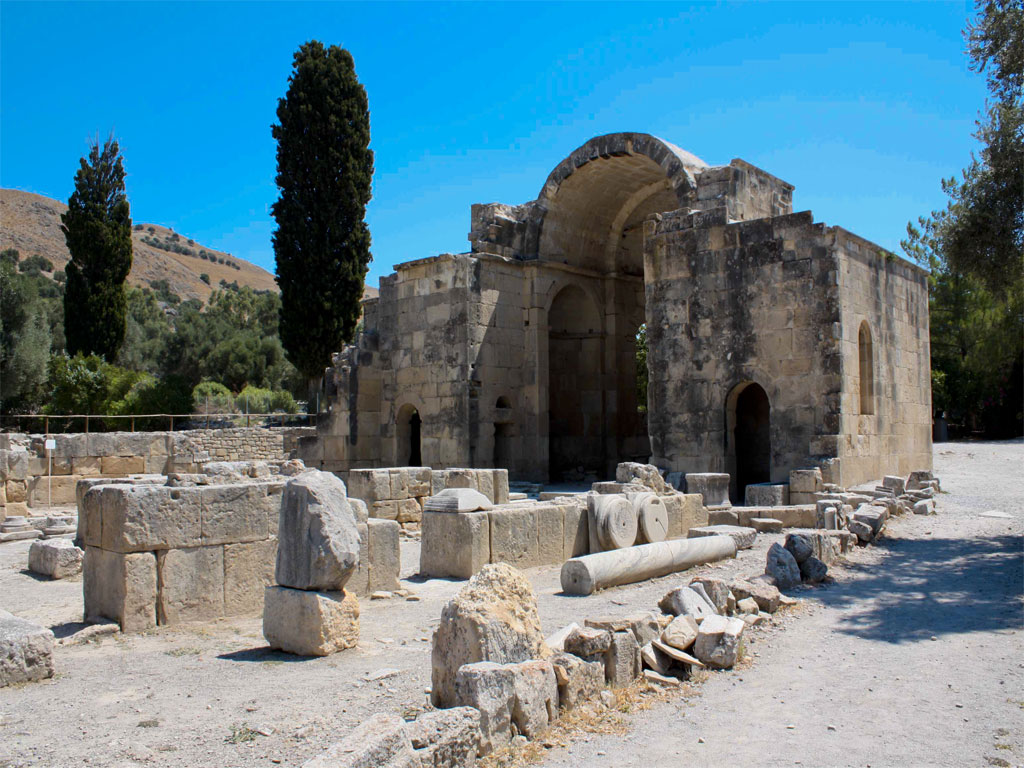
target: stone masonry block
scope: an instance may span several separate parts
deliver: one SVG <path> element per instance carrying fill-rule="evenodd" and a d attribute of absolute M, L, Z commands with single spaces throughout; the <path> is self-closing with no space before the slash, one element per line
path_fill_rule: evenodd
<path fill-rule="evenodd" d="M 206 486 L 201 489 L 201 542 L 203 546 L 264 540 L 268 538 L 268 519 L 271 511 L 277 513 L 280 509 L 268 499 L 266 486 L 254 484 L 234 484 L 230 485 Z M 279 503 L 281 497 L 273 497 Z"/>
<path fill-rule="evenodd" d="M 562 506 L 550 503 L 538 505 L 535 511 L 536 523 L 536 533 L 538 542 L 537 553 L 538 564 L 561 564 L 564 560 L 564 514 Z"/>
<path fill-rule="evenodd" d="M 193 547 L 200 544 L 201 505 L 199 488 L 174 488 L 152 485 L 110 485 L 101 487 L 102 531 L 102 547 L 109 551 L 123 553 Z"/>
<path fill-rule="evenodd" d="M 75 457 L 71 458 L 72 474 L 83 476 L 97 476 L 101 475 L 101 462 L 100 457 L 84 456 L 82 457 Z"/>
<path fill-rule="evenodd" d="M 822 477 L 821 470 L 817 468 L 810 469 L 799 469 L 790 471 L 790 490 L 791 494 L 812 494 L 822 490 Z M 803 503 L 795 501 L 791 499 L 791 503 Z"/>
<path fill-rule="evenodd" d="M 495 469 L 493 472 L 492 485 L 494 490 L 493 503 L 497 505 L 502 504 L 507 504 L 509 501 L 509 492 L 508 469 Z"/>
<path fill-rule="evenodd" d="M 431 512 L 425 510 L 422 520 L 420 564 L 420 575 L 438 577 L 450 577 L 468 579 L 484 565 L 491 562 L 489 513 L 480 512 L 466 513 Z"/>
<path fill-rule="evenodd" d="M 368 556 L 368 584 L 367 591 L 371 593 L 377 591 L 393 591 L 400 588 L 399 576 L 400 570 L 400 526 L 396 521 L 372 519 L 367 522 Z"/>
<path fill-rule="evenodd" d="M 71 475 L 61 475 L 59 476 L 42 476 L 30 478 L 28 482 L 28 495 L 27 502 L 29 506 L 37 508 L 44 507 L 49 503 L 55 506 L 64 506 L 76 504 L 75 488 L 79 477 Z"/>
<path fill-rule="evenodd" d="M 100 460 L 101 474 L 105 476 L 122 477 L 132 474 L 141 474 L 145 472 L 145 461 L 143 456 L 102 456 Z"/>
<path fill-rule="evenodd" d="M 124 632 L 144 630 L 156 626 L 156 605 L 157 579 L 156 556 L 151 552 L 124 554 L 87 546 L 84 557 L 83 571 L 84 620 L 88 622 L 103 618 L 117 621 Z"/>
<path fill-rule="evenodd" d="M 588 516 L 586 507 L 582 504 L 573 503 L 559 504 L 563 514 L 563 561 L 570 558 L 584 555 L 589 553 L 589 541 Z"/>
<path fill-rule="evenodd" d="M 345 589 L 357 595 L 369 595 L 369 568 L 370 564 L 368 522 L 366 522 L 357 524 L 360 540 L 359 562 L 355 572 L 350 576 L 349 580 L 345 585 Z"/>
<path fill-rule="evenodd" d="M 684 538 L 690 528 L 708 525 L 708 510 L 704 507 L 701 494 L 685 494 L 679 493 L 661 497 L 666 509 L 669 524 L 668 531 L 668 539 Z"/>
<path fill-rule="evenodd" d="M 490 561 L 508 563 L 518 568 L 525 568 L 541 564 L 539 554 L 537 508 L 526 509 L 503 509 L 490 512 Z"/>
<path fill-rule="evenodd" d="M 389 470 L 365 469 L 356 469 L 349 472 L 347 487 L 349 495 L 362 500 L 372 507 L 375 502 L 390 500 L 391 496 L 391 480 Z"/>
<path fill-rule="evenodd" d="M 173 549 L 159 552 L 157 558 L 160 587 L 157 606 L 157 620 L 160 625 L 215 618 L 224 615 L 224 548 L 219 545 L 184 549 Z"/>
<path fill-rule="evenodd" d="M 259 615 L 262 611 L 265 587 L 273 585 L 277 547 L 277 540 L 272 538 L 260 541 L 232 544 L 225 544 L 224 548 L 224 615 Z"/>
<path fill-rule="evenodd" d="M 371 518 L 391 520 L 397 520 L 399 512 L 399 502 L 390 500 L 374 502 L 370 508 L 369 513 Z"/>
<path fill-rule="evenodd" d="M 0 609 L 0 688 L 15 684 L 42 680 L 52 677 L 54 673 L 53 649 L 54 639 L 53 632 L 49 629 Z"/>
<path fill-rule="evenodd" d="M 359 606 L 357 598 L 349 591 L 322 592 L 271 586 L 266 588 L 263 616 L 263 634 L 270 646 L 296 655 L 323 656 L 357 645 L 359 635 Z"/>

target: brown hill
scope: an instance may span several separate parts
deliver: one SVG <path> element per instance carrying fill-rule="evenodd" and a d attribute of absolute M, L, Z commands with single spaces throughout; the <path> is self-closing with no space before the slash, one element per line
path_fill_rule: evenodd
<path fill-rule="evenodd" d="M 133 228 L 133 264 L 129 279 L 130 284 L 146 286 L 155 281 L 166 280 L 171 290 L 184 299 L 197 298 L 205 303 L 222 279 L 259 290 L 278 290 L 274 276 L 265 270 L 240 258 L 202 245 L 163 226 L 146 224 Z M 37 253 L 51 260 L 57 269 L 64 269 L 69 255 L 60 226 L 60 216 L 67 209 L 64 203 L 36 194 L 10 189 L 0 189 L 0 249 L 16 248 L 23 258 Z M 209 277 L 209 285 L 199 278 L 203 273 Z"/>

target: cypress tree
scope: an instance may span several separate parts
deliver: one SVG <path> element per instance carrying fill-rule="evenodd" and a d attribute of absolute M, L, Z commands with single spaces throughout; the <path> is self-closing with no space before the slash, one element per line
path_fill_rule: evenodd
<path fill-rule="evenodd" d="M 62 227 L 71 258 L 65 269 L 67 278 L 64 303 L 66 345 L 69 353 L 97 354 L 113 362 L 125 336 L 127 303 L 125 283 L 132 264 L 131 217 L 124 185 L 125 174 L 118 144 L 111 136 L 100 148 L 98 141 L 93 142 L 88 158 L 82 158 L 75 179 L 75 188 L 68 202 L 68 209 L 62 216 Z"/>
<path fill-rule="evenodd" d="M 290 361 L 311 381 L 320 377 L 332 354 L 352 339 L 358 322 L 365 275 L 370 261 L 370 234 L 364 219 L 366 206 L 370 199 L 373 168 L 367 95 L 356 76 L 353 59 L 348 50 L 311 41 L 301 46 L 296 54 L 286 96 L 279 100 L 272 136 L 277 140 L 277 184 L 280 195 L 271 210 L 278 226 L 273 235 L 277 278 L 282 300 L 279 334 Z"/>

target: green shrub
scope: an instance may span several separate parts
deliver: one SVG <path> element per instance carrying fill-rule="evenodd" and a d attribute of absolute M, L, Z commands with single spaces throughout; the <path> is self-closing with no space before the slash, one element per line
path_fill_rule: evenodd
<path fill-rule="evenodd" d="M 234 397 L 228 388 L 222 384 L 211 380 L 203 380 L 192 389 L 192 411 L 197 414 L 210 413 L 235 413 Z"/>
<path fill-rule="evenodd" d="M 45 257 L 38 254 L 34 254 L 19 263 L 18 268 L 22 272 L 33 272 L 37 273 L 41 271 L 51 272 L 55 269 L 53 263 Z"/>

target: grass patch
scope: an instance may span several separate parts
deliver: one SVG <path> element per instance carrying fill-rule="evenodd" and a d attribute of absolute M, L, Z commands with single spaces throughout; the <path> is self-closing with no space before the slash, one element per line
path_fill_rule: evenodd
<path fill-rule="evenodd" d="M 231 725 L 230 728 L 230 734 L 225 740 L 227 743 L 236 744 L 253 741 L 257 738 L 257 732 L 249 727 L 245 722 Z"/>
<path fill-rule="evenodd" d="M 137 727 L 144 728 L 151 728 L 158 727 L 160 723 L 158 719 L 149 719 L 137 722 Z"/>
<path fill-rule="evenodd" d="M 198 655 L 201 653 L 201 649 L 193 647 L 183 647 L 181 648 L 176 648 L 166 651 L 165 654 L 172 657 L 181 657 L 193 655 Z"/>

